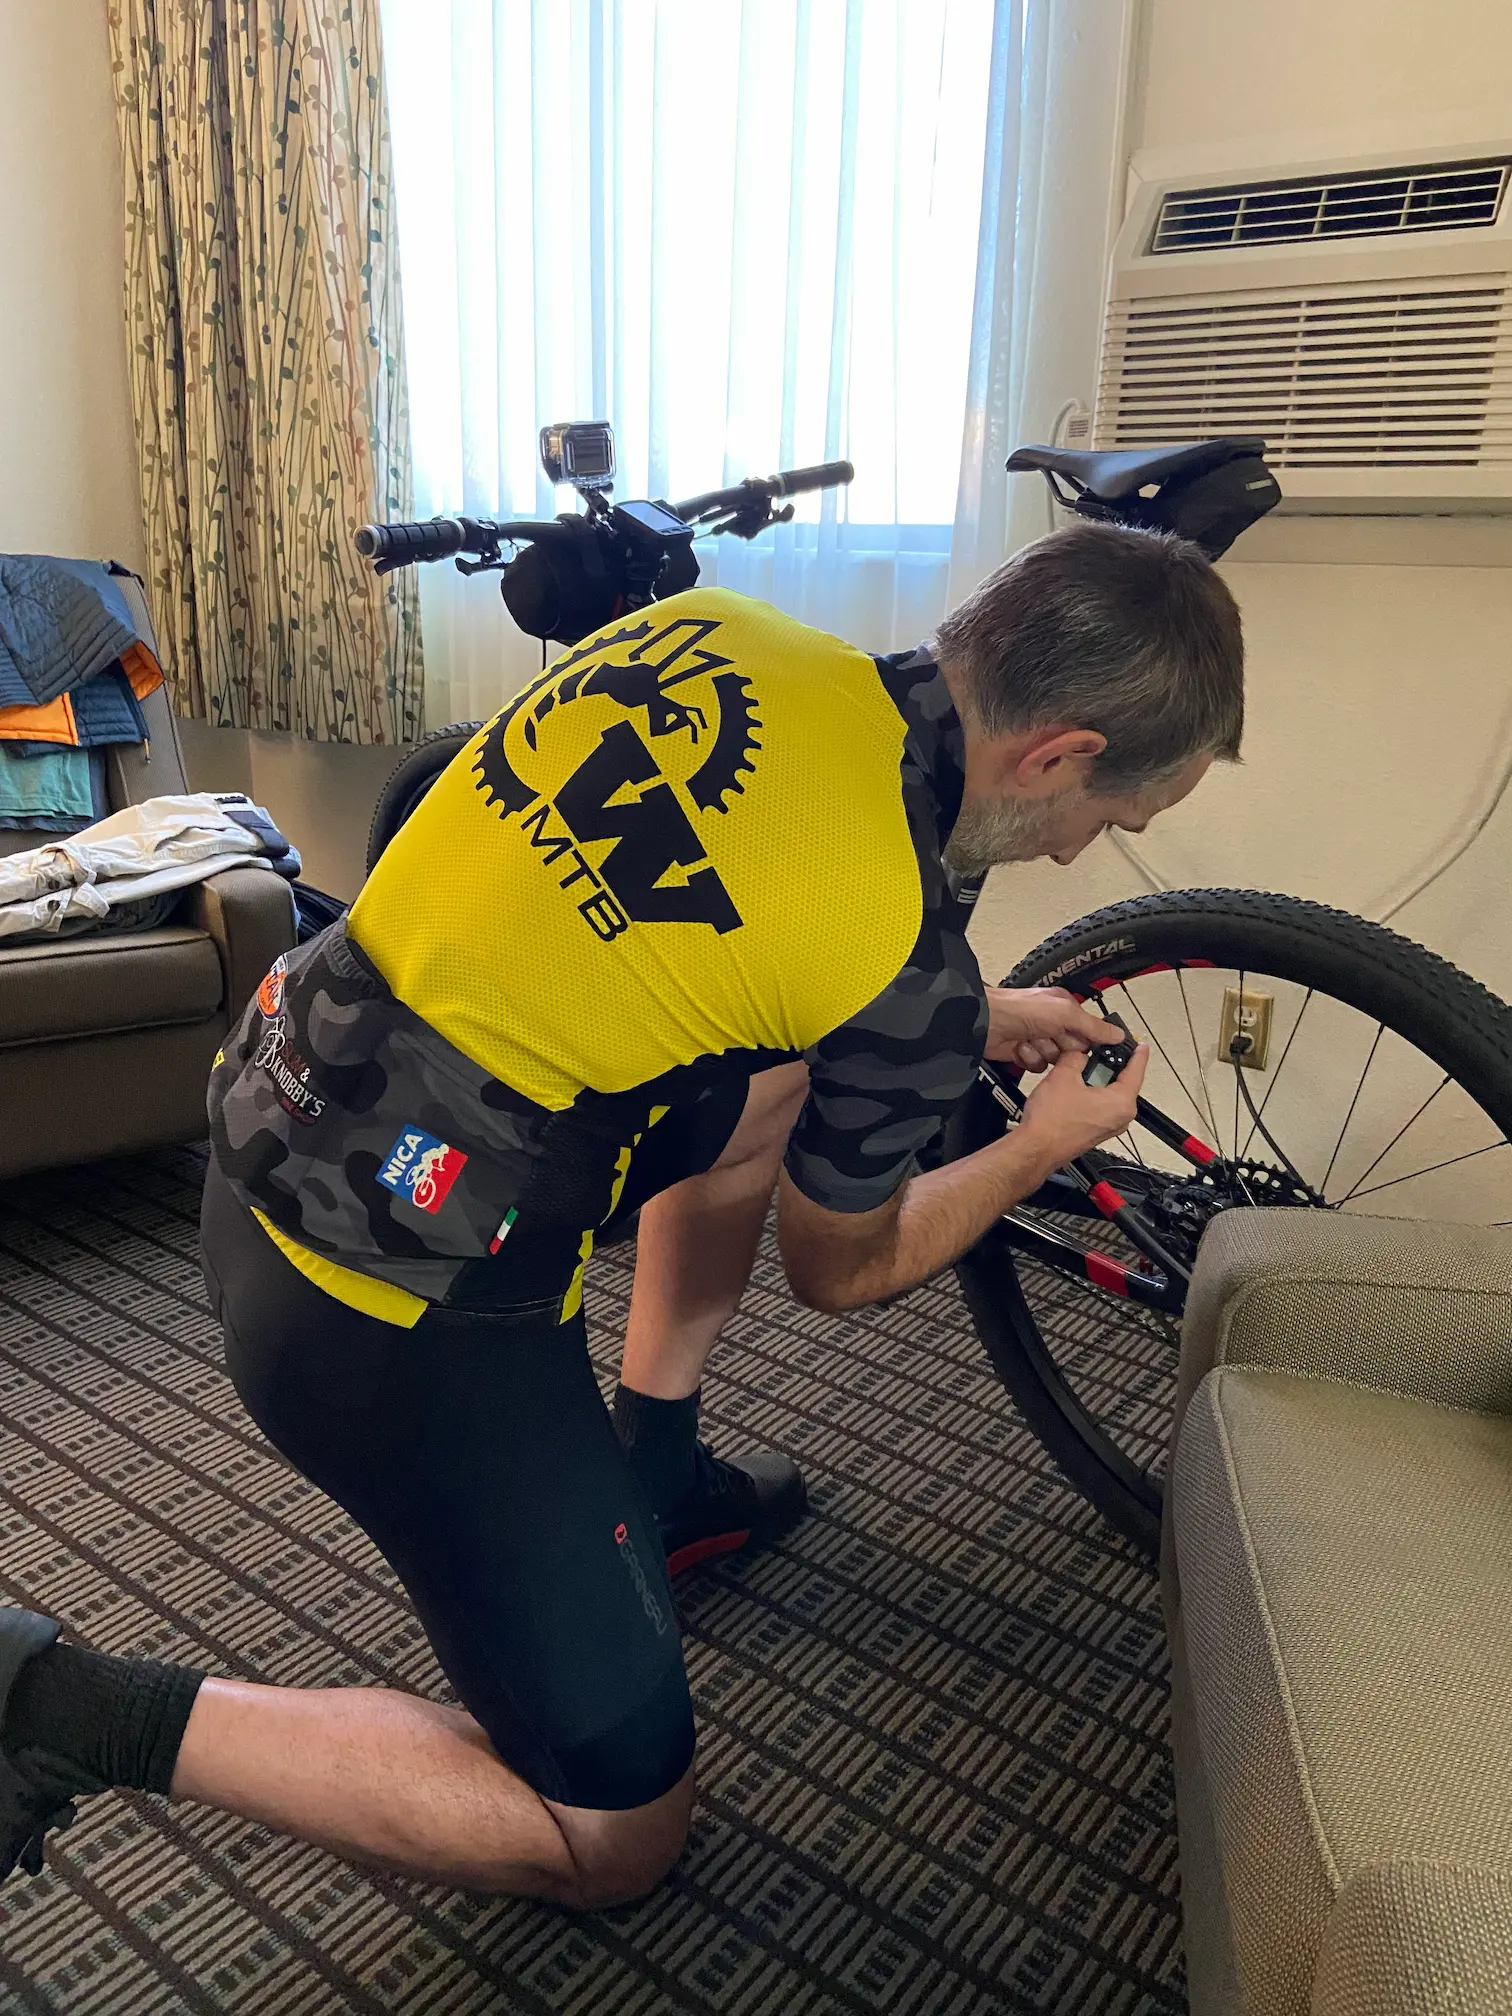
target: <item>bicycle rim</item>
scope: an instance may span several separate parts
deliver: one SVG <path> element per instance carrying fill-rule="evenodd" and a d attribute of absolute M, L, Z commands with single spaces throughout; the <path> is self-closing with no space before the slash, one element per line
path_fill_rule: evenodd
<path fill-rule="evenodd" d="M 1118 1013 L 1152 1050 L 1145 1095 L 1172 1125 L 1165 1140 L 1138 1126 L 1108 1145 L 1110 1177 L 1189 1264 L 1204 1228 L 1221 1210 L 1252 1202 L 1497 1224 L 1512 1220 L 1512 1011 L 1458 970 L 1396 934 L 1299 899 L 1233 891 L 1182 891 L 1113 906 L 1059 932 L 1023 959 L 1004 985 L 1056 984 Z M 1180 1294 L 1157 1268 L 1065 1186 L 1051 1184 L 994 1228 L 958 1269 L 974 1322 L 1000 1376 L 1059 1467 L 1114 1525 L 1148 1553 L 1158 1545 L 1165 1452 L 1178 1356 Z M 1226 989 L 1269 1004 L 1263 1068 L 1244 1068 L 1218 1052 Z M 1002 1132 L 1004 1114 L 980 1086 L 953 1122 L 948 1152 L 961 1154 Z M 1185 1131 L 1195 1154 L 1171 1147 Z"/>

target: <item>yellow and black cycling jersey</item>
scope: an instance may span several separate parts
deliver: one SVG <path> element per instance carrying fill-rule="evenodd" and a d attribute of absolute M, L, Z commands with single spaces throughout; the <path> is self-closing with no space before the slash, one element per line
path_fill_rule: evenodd
<path fill-rule="evenodd" d="M 212 1136 L 218 1163 L 304 1271 L 338 1294 L 333 1267 L 402 1294 L 380 1310 L 404 1321 L 409 1302 L 509 1297 L 568 1289 L 595 1228 L 612 1210 L 637 1145 L 666 1112 L 785 1058 L 808 1059 L 812 1091 L 788 1148 L 787 1170 L 810 1198 L 840 1212 L 885 1202 L 971 1081 L 986 1026 L 982 985 L 939 850 L 960 808 L 962 735 L 939 670 L 925 650 L 880 660 L 749 598 L 697 589 L 617 621 L 560 657 L 467 745 L 392 840 L 348 916 L 269 975 L 211 1082 Z"/>

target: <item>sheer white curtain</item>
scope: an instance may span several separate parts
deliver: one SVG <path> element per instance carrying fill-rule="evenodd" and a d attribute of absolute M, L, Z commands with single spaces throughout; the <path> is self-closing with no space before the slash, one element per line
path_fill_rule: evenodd
<path fill-rule="evenodd" d="M 1123 123 L 1139 0 L 998 0 L 995 16 L 969 367 L 948 598 L 953 605 L 1011 553 L 1054 523 L 1042 478 L 1005 476 L 1005 458 L 1019 443 L 1048 441 L 1075 404 L 1091 405 L 1095 392 L 1107 255 L 1121 210 L 1125 151 Z"/>
<path fill-rule="evenodd" d="M 676 497 L 780 467 L 849 456 L 858 473 L 848 491 L 802 501 L 797 520 L 752 544 L 703 542 L 703 578 L 753 592 L 873 650 L 914 642 L 1008 550 L 1006 451 L 1026 421 L 1028 311 L 1036 292 L 1037 189 L 1058 46 L 1074 35 L 1059 0 L 383 0 L 418 510 L 548 516 L 561 507 L 539 469 L 535 437 L 544 421 L 607 417 L 617 432 L 620 496 Z M 538 647 L 508 625 L 494 582 L 432 567 L 421 577 L 429 722 L 490 713 L 538 662 Z M 1069 11 L 1094 35 L 1104 0 L 1074 0 Z"/>

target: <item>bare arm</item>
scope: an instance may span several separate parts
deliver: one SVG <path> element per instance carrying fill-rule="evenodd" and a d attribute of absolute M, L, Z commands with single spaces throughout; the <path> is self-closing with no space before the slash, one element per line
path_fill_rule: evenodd
<path fill-rule="evenodd" d="M 1148 1055 L 1143 1045 L 1119 1079 L 1103 1089 L 1083 1083 L 1084 1054 L 1067 1052 L 1027 1101 L 1025 1121 L 997 1141 L 957 1161 L 909 1179 L 889 1202 L 870 1212 L 848 1213 L 828 1211 L 805 1196 L 784 1171 L 779 1184 L 778 1238 L 785 1271 L 796 1296 L 806 1304 L 835 1314 L 884 1299 L 924 1280 L 968 1251 L 1002 1213 L 1037 1189 L 1058 1166 L 1129 1126 Z"/>

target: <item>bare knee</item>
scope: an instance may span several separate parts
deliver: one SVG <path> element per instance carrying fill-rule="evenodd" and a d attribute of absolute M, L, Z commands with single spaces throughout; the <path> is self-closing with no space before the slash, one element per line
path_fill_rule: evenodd
<path fill-rule="evenodd" d="M 606 1811 L 547 1804 L 562 1834 L 572 1859 L 576 1881 L 562 1902 L 584 1911 L 604 1910 L 634 1901 L 651 1891 L 673 1868 L 685 1845 L 694 1799 L 694 1772 L 691 1766 L 677 1785 L 655 1802 L 627 1811 Z"/>

